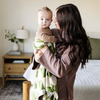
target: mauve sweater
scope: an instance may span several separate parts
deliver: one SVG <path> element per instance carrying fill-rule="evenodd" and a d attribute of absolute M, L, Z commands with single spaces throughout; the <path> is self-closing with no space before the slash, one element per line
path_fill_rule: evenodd
<path fill-rule="evenodd" d="M 78 55 L 79 51 L 79 49 L 78 45 L 74 46 L 76 47 L 76 50 L 75 55 L 77 59 L 76 60 L 76 61 L 72 67 L 72 65 L 68 55 L 70 50 L 70 46 L 68 46 L 68 47 L 64 52 L 61 57 L 61 59 L 55 57 L 57 56 L 53 55 L 53 53 L 48 49 L 42 54 L 38 60 L 38 62 L 44 66 L 47 70 L 53 74 L 58 77 L 57 83 L 58 85 L 58 91 L 59 99 L 57 100 L 73 100 L 73 90 L 74 82 L 77 70 L 80 64 L 80 60 Z M 56 29 L 52 29 L 53 36 L 54 35 L 57 39 L 57 34 L 58 34 Z M 35 62 L 34 57 L 33 60 L 33 69 L 35 69 L 38 65 L 39 64 Z"/>

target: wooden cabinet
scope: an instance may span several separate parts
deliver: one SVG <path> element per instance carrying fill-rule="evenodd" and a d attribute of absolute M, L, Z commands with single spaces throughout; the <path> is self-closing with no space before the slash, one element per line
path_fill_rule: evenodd
<path fill-rule="evenodd" d="M 3 71 L 2 69 L 3 79 L 3 86 L 5 82 L 5 80 L 26 80 L 22 77 L 23 78 L 19 77 L 14 77 L 16 78 L 12 77 L 10 77 L 8 76 L 15 75 L 23 75 L 26 70 L 31 63 L 32 63 L 32 59 L 33 53 L 21 53 L 21 55 L 8 55 L 8 53 L 6 54 L 2 57 L 2 67 Z M 24 61 L 24 63 L 12 63 L 16 60 L 17 62 L 17 60 L 22 61 Z"/>

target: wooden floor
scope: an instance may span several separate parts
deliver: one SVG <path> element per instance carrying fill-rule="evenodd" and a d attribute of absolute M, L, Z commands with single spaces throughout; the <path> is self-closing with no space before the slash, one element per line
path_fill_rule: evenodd
<path fill-rule="evenodd" d="M 2 77 L 0 77 L 0 91 L 2 87 L 3 86 L 2 83 Z"/>

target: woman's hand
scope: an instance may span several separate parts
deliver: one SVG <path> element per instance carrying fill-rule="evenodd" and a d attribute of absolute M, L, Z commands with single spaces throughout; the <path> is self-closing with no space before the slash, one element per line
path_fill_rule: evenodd
<path fill-rule="evenodd" d="M 40 49 L 43 53 L 48 49 L 47 44 L 42 48 Z"/>
<path fill-rule="evenodd" d="M 38 60 L 43 53 L 48 49 L 47 45 L 44 46 L 44 47 L 39 50 L 36 50 L 35 53 L 35 61 L 38 62 Z"/>
<path fill-rule="evenodd" d="M 42 54 L 43 52 L 40 50 L 36 50 L 35 53 L 35 61 L 38 62 L 38 60 Z"/>

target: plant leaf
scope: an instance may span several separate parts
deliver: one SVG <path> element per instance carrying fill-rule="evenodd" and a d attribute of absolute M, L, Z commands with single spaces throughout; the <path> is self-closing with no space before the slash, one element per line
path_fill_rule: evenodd
<path fill-rule="evenodd" d="M 7 32 L 7 30 L 5 29 L 6 34 Z"/>
<path fill-rule="evenodd" d="M 12 34 L 10 35 L 12 36 L 16 34 L 14 33 Z"/>
<path fill-rule="evenodd" d="M 8 30 L 8 34 L 10 35 L 10 30 Z"/>
<path fill-rule="evenodd" d="M 15 39 L 17 39 L 15 35 L 14 38 Z"/>
<path fill-rule="evenodd" d="M 23 43 L 23 39 L 19 39 L 18 38 L 19 42 Z"/>
<path fill-rule="evenodd" d="M 9 41 L 14 42 L 14 39 L 9 39 Z"/>
<path fill-rule="evenodd" d="M 19 41 L 16 41 L 16 45 L 18 42 Z"/>

